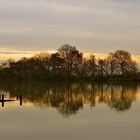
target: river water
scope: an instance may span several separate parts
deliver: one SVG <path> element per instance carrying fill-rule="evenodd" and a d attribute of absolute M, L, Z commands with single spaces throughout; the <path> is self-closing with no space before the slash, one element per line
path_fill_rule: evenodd
<path fill-rule="evenodd" d="M 83 83 L 66 83 L 62 82 L 56 83 L 34 82 L 9 82 L 5 83 L 0 83 L 0 88 L 0 140 L 139 140 L 140 138 L 140 86 L 136 84 L 111 84 Z"/>

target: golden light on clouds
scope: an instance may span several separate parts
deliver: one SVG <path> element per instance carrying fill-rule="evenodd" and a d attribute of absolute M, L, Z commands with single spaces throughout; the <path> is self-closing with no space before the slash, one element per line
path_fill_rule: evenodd
<path fill-rule="evenodd" d="M 33 52 L 31 53 L 21 53 L 23 52 L 18 53 L 20 52 L 16 53 L 15 52 L 13 53 L 7 54 L 9 53 L 5 54 L 6 53 L 0 54 L 0 60 L 3 61 L 10 59 L 18 60 L 24 57 L 29 57 L 33 56 L 34 53 Z"/>
<path fill-rule="evenodd" d="M 27 57 L 28 58 L 33 56 L 41 52 L 47 52 L 51 54 L 51 53 L 55 53 L 57 51 L 50 51 L 52 50 L 48 51 L 44 50 L 40 51 L 16 51 L 12 50 L 10 51 L 2 49 L 1 51 L 0 49 L 0 58 L 1 62 L 3 62 L 9 59 L 12 59 L 16 61 L 24 57 Z M 95 55 L 96 59 L 102 58 L 100 59 L 102 59 L 106 58 L 108 54 L 102 53 L 92 53 Z M 132 59 L 138 63 L 139 65 L 140 63 L 140 55 L 132 55 Z M 84 57 L 87 58 L 90 56 L 90 53 L 84 53 Z"/>
<path fill-rule="evenodd" d="M 140 63 L 140 55 L 134 55 L 132 56 L 133 60 L 135 60 L 139 65 Z"/>
<path fill-rule="evenodd" d="M 24 51 L 12 50 L 0 49 L 0 61 L 3 62 L 9 60 L 7 59 L 12 59 L 16 61 L 24 57 L 29 58 L 41 52 L 44 52 L 53 53 L 57 51 L 47 51 L 43 50 L 39 51 Z"/>

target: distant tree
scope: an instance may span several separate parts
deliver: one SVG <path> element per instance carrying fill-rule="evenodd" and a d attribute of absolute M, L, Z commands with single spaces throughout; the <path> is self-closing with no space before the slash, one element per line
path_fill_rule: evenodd
<path fill-rule="evenodd" d="M 46 69 L 48 72 L 50 69 L 50 54 L 46 52 L 42 52 L 38 54 L 37 54 L 33 57 L 31 58 L 34 60 L 39 64 L 40 64 L 42 68 Z"/>
<path fill-rule="evenodd" d="M 63 67 L 64 63 L 64 60 L 57 51 L 56 53 L 51 54 L 50 58 L 51 70 L 51 75 L 52 77 L 56 76 L 54 77 L 59 77 L 63 75 L 64 72 L 63 71 L 64 65 Z"/>
<path fill-rule="evenodd" d="M 104 67 L 105 69 L 106 60 L 104 59 L 98 59 L 98 69 L 99 77 L 100 75 L 103 79 L 105 70 Z"/>
<path fill-rule="evenodd" d="M 109 53 L 109 54 L 106 59 L 107 64 L 108 68 L 107 67 L 107 72 L 109 76 L 113 76 L 114 72 L 115 72 L 116 64 L 116 59 L 114 58 L 114 54 L 113 53 Z"/>
<path fill-rule="evenodd" d="M 112 60 L 115 61 L 116 69 L 118 69 L 119 70 L 121 75 L 124 76 L 126 74 L 133 72 L 135 72 L 137 68 L 136 67 L 136 63 L 133 61 L 130 53 L 126 51 L 122 50 L 118 50 L 113 54 L 112 55 Z"/>
<path fill-rule="evenodd" d="M 66 44 L 62 46 L 58 49 L 58 51 L 59 53 L 64 60 L 64 64 L 66 73 L 67 74 L 67 78 L 70 79 L 72 78 L 72 74 L 74 74 L 74 69 L 78 70 L 76 68 L 76 67 L 82 60 L 83 58 L 83 54 L 78 51 L 75 46 L 71 46 L 71 45 Z"/>
<path fill-rule="evenodd" d="M 81 70 L 80 76 L 81 74 L 80 78 L 81 76 L 81 79 L 91 79 L 91 71 L 90 60 L 89 60 L 85 58 L 84 58 L 82 62 L 80 70 Z"/>
<path fill-rule="evenodd" d="M 96 62 L 95 55 L 91 54 L 90 56 L 89 63 L 90 68 L 91 76 L 94 80 L 95 77 L 96 67 Z"/>

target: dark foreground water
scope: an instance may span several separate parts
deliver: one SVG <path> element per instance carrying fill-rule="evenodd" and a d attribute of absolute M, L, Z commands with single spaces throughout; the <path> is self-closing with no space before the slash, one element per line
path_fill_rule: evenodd
<path fill-rule="evenodd" d="M 14 83 L 11 82 L 7 83 L 0 83 L 0 92 L 1 96 L 0 100 L 1 104 L 0 111 L 0 140 L 140 140 L 140 86 L 132 84 L 116 85 L 99 84 L 77 83 L 70 84 L 66 83 L 26 83 Z"/>

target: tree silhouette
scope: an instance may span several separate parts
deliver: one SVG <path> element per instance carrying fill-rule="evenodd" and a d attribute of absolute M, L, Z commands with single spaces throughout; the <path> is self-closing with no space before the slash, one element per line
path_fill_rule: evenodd
<path fill-rule="evenodd" d="M 76 73 L 74 73 L 74 69 L 77 70 L 77 66 L 81 61 L 82 63 L 83 55 L 83 54 L 78 51 L 75 46 L 71 46 L 71 45 L 66 44 L 62 46 L 58 49 L 58 51 L 63 59 L 64 59 L 64 67 L 66 72 L 67 78 L 67 79 L 71 80 L 72 76 Z"/>
<path fill-rule="evenodd" d="M 11 59 L 6 62 L 1 64 L 0 67 L 0 79 L 4 79 L 25 80 L 50 80 L 54 81 L 57 80 L 62 81 L 60 80 L 70 81 L 75 80 L 106 81 L 140 81 L 140 73 L 138 70 L 137 65 L 135 61 L 134 62 L 131 55 L 129 52 L 122 50 L 117 50 L 116 52 L 108 54 L 107 58 L 101 59 L 96 59 L 95 55 L 91 54 L 89 58 L 84 57 L 82 52 L 81 52 L 74 46 L 68 45 L 70 44 L 65 44 L 60 47 L 56 53 L 52 53 L 42 52 L 37 54 L 32 57 L 28 58 L 23 58 L 17 61 L 14 61 Z"/>
<path fill-rule="evenodd" d="M 116 73 L 119 74 L 120 73 L 123 77 L 124 75 L 129 73 L 137 71 L 136 70 L 136 63 L 132 60 L 131 55 L 129 52 L 121 50 L 117 50 L 113 55 L 112 53 L 113 57 L 112 57 L 114 61 L 115 59 L 116 70 L 117 68 L 119 73 Z"/>

